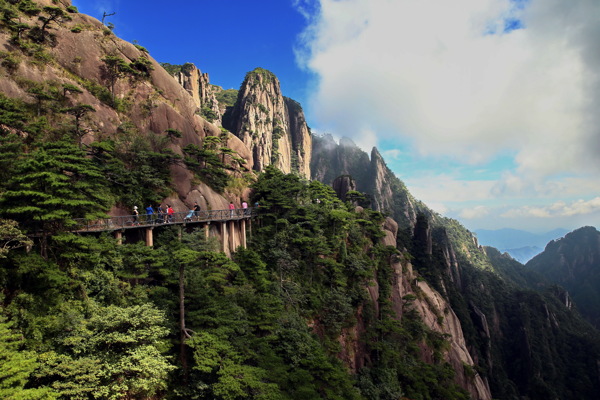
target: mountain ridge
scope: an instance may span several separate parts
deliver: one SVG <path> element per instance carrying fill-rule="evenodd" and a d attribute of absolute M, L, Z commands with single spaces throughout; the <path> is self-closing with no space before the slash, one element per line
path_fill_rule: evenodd
<path fill-rule="evenodd" d="M 298 383 L 313 398 L 344 395 L 353 398 L 397 398 L 408 392 L 412 397 L 458 399 L 587 397 L 599 383 L 589 371 L 597 354 L 594 337 L 557 293 L 531 292 L 540 282 L 511 261 L 481 247 L 472 233 L 454 220 L 440 216 L 414 197 L 388 167 L 376 148 L 367 155 L 349 140 L 312 137 L 299 104 L 282 95 L 276 76 L 263 68 L 248 72 L 234 105 L 225 107 L 221 125 L 206 120 L 210 111 L 218 117 L 208 80 L 195 66 L 187 66 L 189 76 L 176 79 L 145 51 L 119 39 L 98 21 L 72 12 L 71 21 L 50 27 L 56 43 L 37 43 L 26 35 L 15 43 L 12 12 L 41 4 L 52 8 L 57 2 L 5 1 L 0 43 L 8 53 L 3 55 L 0 111 L 3 139 L 1 160 L 7 179 L 0 182 L 0 193 L 26 193 L 21 174 L 36 183 L 49 172 L 79 188 L 75 171 L 51 168 L 48 151 L 71 152 L 69 158 L 89 167 L 89 185 L 108 195 L 106 212 L 124 214 L 130 205 L 165 201 L 185 210 L 197 201 L 204 209 L 226 209 L 229 201 L 259 200 L 264 213 L 253 227 L 255 248 L 226 255 L 212 251 L 204 234 L 192 236 L 171 229 L 157 236 L 155 249 L 128 243 L 115 249 L 110 237 L 86 238 L 61 231 L 71 218 L 85 216 L 84 209 L 64 210 L 53 199 L 41 213 L 57 227 L 43 245 L 52 251 L 38 254 L 14 251 L 0 261 L 0 278 L 8 285 L 1 309 L 19 325 L 31 351 L 52 346 L 54 358 L 42 360 L 46 382 L 59 390 L 66 382 L 53 372 L 73 363 L 93 370 L 94 361 L 78 356 L 103 354 L 85 347 L 86 326 L 104 329 L 117 313 L 140 310 L 169 328 L 155 330 L 171 336 L 170 351 L 179 350 L 178 367 L 163 364 L 153 396 L 180 378 L 167 383 L 166 372 L 174 367 L 182 377 L 177 388 L 205 398 L 235 398 L 221 379 L 231 379 L 248 393 L 291 393 L 295 399 Z M 19 208 L 3 200 L 1 213 L 18 219 L 26 230 L 41 212 L 32 206 Z M 336 198 L 330 185 L 342 175 L 340 191 L 350 196 L 343 202 Z M 61 110 L 88 104 L 84 116 L 65 115 Z M 34 26 L 37 15 L 58 10 L 38 8 L 37 14 L 19 19 Z M 570 360 L 566 344 L 587 351 Z M 206 232 L 216 238 L 223 234 L 214 223 Z M 340 359 L 357 374 L 351 376 L 338 365 Z M 573 370 L 577 372 L 578 387 L 569 388 Z M 271 377 L 264 371 L 274 364 L 279 369 Z M 170 317 L 161 319 L 156 307 L 167 310 Z M 51 56 L 52 63 L 40 65 L 38 58 Z M 35 165 L 47 166 L 41 175 Z M 370 203 L 372 209 L 354 203 Z"/>

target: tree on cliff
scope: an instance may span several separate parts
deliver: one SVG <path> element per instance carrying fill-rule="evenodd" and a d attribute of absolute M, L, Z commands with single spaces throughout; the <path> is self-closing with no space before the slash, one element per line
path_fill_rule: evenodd
<path fill-rule="evenodd" d="M 47 40 L 48 36 L 47 29 L 52 22 L 59 24 L 63 22 L 73 19 L 60 7 L 47 6 L 42 9 L 47 15 L 40 15 L 38 18 L 42 25 L 31 30 L 30 35 L 35 41 L 42 43 Z"/>
<path fill-rule="evenodd" d="M 71 143 L 61 141 L 45 143 L 16 162 L 13 175 L 7 184 L 6 190 L 0 200 L 0 212 L 18 221 L 29 231 L 42 232 L 42 256 L 46 254 L 45 237 L 63 230 L 73 225 L 72 218 L 101 218 L 111 202 L 107 197 L 102 176 L 99 170 L 85 155 L 83 151 Z"/>
<path fill-rule="evenodd" d="M 24 341 L 21 335 L 12 329 L 12 324 L 7 323 L 5 319 L 0 313 L 0 398 L 4 399 L 19 400 L 55 399 L 57 395 L 46 388 L 25 388 L 29 381 L 30 377 L 38 365 L 36 354 L 30 351 L 23 350 Z"/>
<path fill-rule="evenodd" d="M 111 91 L 112 97 L 112 102 L 114 106 L 115 100 L 115 85 L 118 80 L 123 77 L 127 74 L 133 73 L 132 68 L 121 57 L 109 55 L 102 59 L 104 63 L 103 73 L 107 81 L 109 90 Z"/>
<path fill-rule="evenodd" d="M 81 148 L 81 142 L 87 131 L 81 129 L 81 121 L 88 113 L 92 112 L 96 112 L 96 109 L 90 105 L 86 104 L 81 104 L 76 106 L 68 108 L 64 110 L 67 114 L 73 115 L 75 119 L 74 134 L 78 141 Z"/>

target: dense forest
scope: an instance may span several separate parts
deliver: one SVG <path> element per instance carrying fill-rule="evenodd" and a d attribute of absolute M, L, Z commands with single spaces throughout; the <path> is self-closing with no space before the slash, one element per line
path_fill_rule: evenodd
<path fill-rule="evenodd" d="M 123 42 L 102 22 L 78 13 L 69 1 L 0 0 L 0 399 L 415 399 L 597 399 L 600 339 L 597 331 L 581 318 L 565 290 L 495 249 L 480 247 L 473 235 L 456 221 L 440 216 L 412 197 L 403 183 L 391 173 L 375 148 L 369 156 L 350 142 L 310 136 L 299 104 L 290 99 L 267 99 L 282 106 L 276 115 L 258 100 L 266 87 L 279 89 L 275 75 L 261 68 L 248 74 L 239 92 L 225 90 L 211 100 L 211 122 L 221 108 L 230 119 L 224 128 L 206 121 L 207 105 L 197 104 L 171 75 L 195 70 L 193 65 L 158 64 L 143 47 Z M 218 210 L 242 199 L 261 206 L 248 224 L 248 244 L 223 253 L 219 235 L 176 225 L 155 227 L 153 246 L 134 240 L 119 241 L 111 233 L 74 233 L 77 218 L 90 221 L 130 212 L 132 206 L 173 202 L 183 209 L 198 200 L 205 209 Z M 266 159 L 291 168 L 289 174 L 267 163 L 257 170 L 251 167 L 262 147 L 270 146 Z M 270 123 L 269 140 L 253 129 Z M 312 150 L 312 180 L 298 171 L 307 171 Z M 285 162 L 285 145 L 293 148 Z"/>

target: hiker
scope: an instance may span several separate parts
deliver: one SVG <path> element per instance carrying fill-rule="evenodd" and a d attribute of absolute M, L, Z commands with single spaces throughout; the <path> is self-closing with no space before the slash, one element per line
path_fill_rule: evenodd
<path fill-rule="evenodd" d="M 248 207 L 248 203 L 245 201 L 243 201 L 242 204 L 243 213 L 244 215 L 248 215 L 249 213 Z"/>
<path fill-rule="evenodd" d="M 136 207 L 135 205 L 133 208 L 133 219 L 132 224 L 135 225 L 139 225 L 138 218 L 139 214 L 137 205 Z"/>
<path fill-rule="evenodd" d="M 156 223 L 163 223 L 164 221 L 164 209 L 163 209 L 161 204 L 160 204 L 158 205 L 157 206 L 157 210 L 156 208 L 157 216 Z"/>
<path fill-rule="evenodd" d="M 153 219 L 154 210 L 152 206 L 150 204 L 146 209 L 147 221 L 148 223 L 152 223 Z"/>
<path fill-rule="evenodd" d="M 173 221 L 174 210 L 173 209 L 171 206 L 172 205 L 167 204 L 167 213 L 168 221 L 166 222 L 172 223 Z"/>
<path fill-rule="evenodd" d="M 201 207 L 197 204 L 199 203 L 195 202 L 194 205 L 193 209 L 194 215 L 198 221 L 200 219 L 200 215 Z"/>
<path fill-rule="evenodd" d="M 185 222 L 191 222 L 193 217 L 195 213 L 194 209 L 190 209 L 187 215 L 185 216 L 184 221 Z"/>
<path fill-rule="evenodd" d="M 229 207 L 230 213 L 230 217 L 233 217 L 234 213 L 235 207 L 233 203 L 234 202 L 230 202 Z"/>

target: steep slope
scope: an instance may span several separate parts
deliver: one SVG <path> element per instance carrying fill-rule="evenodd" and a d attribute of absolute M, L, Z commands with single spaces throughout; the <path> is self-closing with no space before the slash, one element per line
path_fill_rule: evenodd
<path fill-rule="evenodd" d="M 270 172 L 268 165 L 306 177 L 312 174 L 328 184 L 340 175 L 352 175 L 358 190 L 369 193 L 372 206 L 390 217 L 340 204 L 317 182 L 300 184 L 298 176 L 285 176 L 275 183 L 273 209 L 266 206 L 254 244 L 262 253 L 240 252 L 239 266 L 221 254 L 207 253 L 198 237 L 186 238 L 194 248 L 183 248 L 173 230 L 157 240 L 158 253 L 135 245 L 114 251 L 114 243 L 73 238 L 55 244 L 54 261 L 36 259 L 33 255 L 20 254 L 4 263 L 1 278 L 10 284 L 5 300 L 31 337 L 41 332 L 52 339 L 55 332 L 86 335 L 87 298 L 104 303 L 153 302 L 177 315 L 178 290 L 185 282 L 185 268 L 192 264 L 188 283 L 192 284 L 189 321 L 204 334 L 196 336 L 197 376 L 225 386 L 219 379 L 230 379 L 262 394 L 274 389 L 266 371 L 277 365 L 273 378 L 282 390 L 316 399 L 323 388 L 354 397 L 350 378 L 328 355 L 337 353 L 358 376 L 362 389 L 374 398 L 401 398 L 400 381 L 415 397 L 444 398 L 444 385 L 453 379 L 476 398 L 594 398 L 598 384 L 597 365 L 599 355 L 597 335 L 571 312 L 563 293 L 523 290 L 523 281 L 536 288 L 535 280 L 517 279 L 516 267 L 479 247 L 474 236 L 457 222 L 440 217 L 412 197 L 402 182 L 393 175 L 375 148 L 370 157 L 346 139 L 337 144 L 328 138 L 314 145 L 300 106 L 281 95 L 278 81 L 270 72 L 259 69 L 247 74 L 235 105 L 222 120 L 233 136 L 201 117 L 192 75 L 177 82 L 141 48 L 119 40 L 97 20 L 71 12 L 71 20 L 48 28 L 52 41 L 22 35 L 18 22 L 40 27 L 34 14 L 7 15 L 15 7 L 5 4 L 0 43 L 3 49 L 0 111 L 2 138 L 14 139 L 19 151 L 10 152 L 2 141 L 2 185 L 19 185 L 10 163 L 17 161 L 27 171 L 22 159 L 30 156 L 45 157 L 52 141 L 67 138 L 89 153 L 81 159 L 93 162 L 105 181 L 96 187 L 111 194 L 114 214 L 137 201 L 169 201 L 183 210 L 196 200 L 204 207 L 225 208 L 229 199 L 248 194 L 247 182 L 253 178 L 250 170 Z M 59 292 L 75 304 L 71 313 L 51 302 Z M 73 346 L 73 358 L 83 350 L 72 344 L 87 342 L 75 336 L 58 345 Z M 52 307 L 53 324 L 45 326 L 47 307 Z M 299 383 L 311 386 L 309 394 L 296 392 Z M 447 392 L 460 399 L 461 392 L 452 386 Z M 236 178 L 237 187 L 228 186 L 228 178 Z M 187 78 L 192 87 L 189 91 L 181 86 Z M 300 199 L 301 190 L 315 191 Z M 185 365 L 185 347 L 180 357 Z M 345 188 L 353 187 L 347 178 Z"/>
<path fill-rule="evenodd" d="M 543 252 L 535 257 L 526 264 L 527 268 L 544 275 L 547 280 L 563 287 L 569 292 L 578 309 L 585 318 L 596 327 L 600 329 L 600 232 L 593 227 L 584 227 L 567 234 L 563 238 L 549 242 Z"/>
<path fill-rule="evenodd" d="M 23 0 L 18 2 L 2 2 L 3 19 L 0 23 L 0 92 L 3 96 L 0 107 L 0 123 L 5 139 L 28 152 L 43 143 L 55 141 L 73 141 L 86 150 L 100 169 L 106 173 L 105 188 L 111 198 L 109 213 L 113 215 L 129 215 L 133 206 L 162 203 L 172 204 L 176 211 L 185 211 L 197 202 L 205 209 L 225 209 L 231 199 L 238 203 L 244 192 L 238 185 L 229 185 L 236 180 L 246 182 L 250 169 L 251 153 L 235 135 L 224 132 L 198 114 L 198 101 L 185 89 L 141 47 L 119 39 L 97 19 L 76 12 L 69 2 Z M 205 167 L 209 164 L 221 171 L 218 181 L 207 176 Z M 43 20 L 51 18 L 54 12 L 60 17 L 47 24 L 42 38 L 40 33 Z M 211 149 L 205 141 L 206 137 L 218 138 L 219 146 Z M 24 157 L 26 152 L 2 154 L 13 161 Z M 128 182 L 137 182 L 133 188 L 123 189 Z M 10 177 L 13 162 L 6 171 Z"/>
<path fill-rule="evenodd" d="M 247 74 L 238 93 L 238 98 L 233 108 L 226 113 L 223 118 L 223 126 L 240 138 L 245 145 L 250 149 L 252 156 L 252 166 L 255 171 L 262 171 L 266 166 L 273 165 L 285 172 L 295 172 L 306 178 L 310 178 L 310 163 L 312 152 L 312 137 L 305 120 L 302 109 L 298 103 L 282 95 L 279 82 L 273 73 L 261 68 L 257 68 Z"/>
<path fill-rule="evenodd" d="M 349 175 L 356 183 L 356 190 L 367 193 L 371 201 L 370 205 L 373 209 L 386 213 L 400 224 L 400 242 L 405 243 L 412 234 L 418 212 L 433 214 L 422 203 L 414 199 L 405 186 L 386 165 L 384 160 L 376 148 L 373 148 L 370 156 L 358 147 L 350 139 L 342 138 L 337 144 L 331 135 L 313 138 L 313 157 L 311 165 L 312 178 L 330 185 L 338 176 Z"/>
<path fill-rule="evenodd" d="M 197 111 L 202 117 L 218 126 L 221 125 L 222 112 L 216 97 L 217 90 L 210 83 L 208 73 L 203 73 L 194 65 L 190 63 L 179 66 L 168 64 L 161 64 L 188 92 L 192 97 L 197 106 Z"/>
<path fill-rule="evenodd" d="M 482 374 L 489 382 L 493 398 L 508 399 L 523 396 L 533 399 L 562 398 L 594 399 L 596 395 L 594 387 L 600 383 L 594 365 L 600 354 L 600 339 L 597 332 L 571 309 L 572 304 L 564 290 L 549 286 L 534 273 L 515 261 L 490 248 L 485 253 L 473 246 L 472 236 L 463 228 L 448 220 L 432 222 L 421 216 L 417 222 L 411 253 L 415 270 L 424 276 L 430 284 L 446 297 L 461 323 L 469 351 Z"/>
<path fill-rule="evenodd" d="M 458 318 L 468 351 L 480 371 L 483 382 L 489 383 L 492 397 L 502 399 L 526 396 L 533 399 L 560 398 L 594 398 L 594 386 L 598 381 L 593 365 L 600 351 L 598 334 L 572 311 L 568 295 L 564 292 L 551 287 L 540 276 L 509 257 L 505 257 L 493 248 L 484 249 L 479 245 L 475 236 L 456 221 L 439 216 L 414 199 L 403 184 L 386 166 L 375 148 L 370 157 L 348 140 L 341 140 L 338 145 L 330 136 L 316 138 L 312 169 L 314 177 L 326 183 L 340 174 L 344 176 L 334 181 L 355 183 L 357 190 L 370 194 L 372 207 L 387 213 L 398 222 L 398 245 L 406 249 L 411 258 L 411 268 L 448 302 L 449 307 Z M 582 384 L 574 391 L 570 384 L 574 374 Z M 577 355 L 576 360 L 570 357 L 575 348 Z"/>

